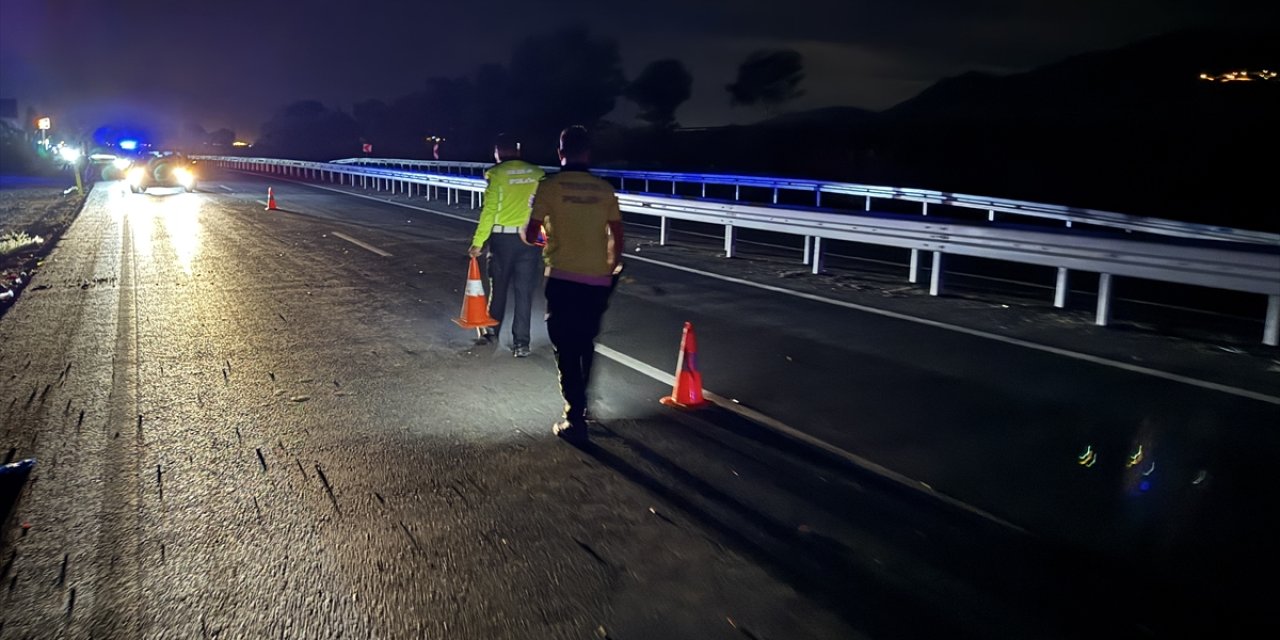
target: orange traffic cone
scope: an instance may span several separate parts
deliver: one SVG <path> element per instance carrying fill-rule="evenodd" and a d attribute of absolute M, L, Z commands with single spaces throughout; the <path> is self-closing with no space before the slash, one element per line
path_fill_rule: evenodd
<path fill-rule="evenodd" d="M 268 187 L 268 197 L 267 204 L 265 210 L 269 211 L 273 211 L 278 210 L 272 187 Z"/>
<path fill-rule="evenodd" d="M 701 376 L 697 369 L 696 342 L 691 322 L 686 322 L 684 326 L 677 366 L 675 383 L 672 394 L 659 400 L 662 404 L 681 408 L 696 408 L 706 404 L 703 394 Z"/>
<path fill-rule="evenodd" d="M 471 329 L 495 326 L 500 323 L 489 316 L 484 289 L 480 276 L 477 258 L 471 257 L 463 304 L 460 317 L 453 319 L 455 323 L 464 328 Z"/>

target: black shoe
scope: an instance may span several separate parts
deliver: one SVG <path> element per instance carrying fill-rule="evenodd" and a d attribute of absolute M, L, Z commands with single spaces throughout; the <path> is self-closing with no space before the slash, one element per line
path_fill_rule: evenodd
<path fill-rule="evenodd" d="M 569 443 L 578 446 L 586 444 L 589 440 L 588 433 L 588 429 L 585 422 L 563 420 L 553 425 L 553 433 L 557 436 Z"/>
<path fill-rule="evenodd" d="M 515 358 L 525 358 L 531 356 L 531 351 L 529 346 L 517 346 L 512 349 Z"/>
<path fill-rule="evenodd" d="M 482 328 L 477 330 L 476 344 L 491 344 L 497 340 L 497 333 L 491 328 Z"/>

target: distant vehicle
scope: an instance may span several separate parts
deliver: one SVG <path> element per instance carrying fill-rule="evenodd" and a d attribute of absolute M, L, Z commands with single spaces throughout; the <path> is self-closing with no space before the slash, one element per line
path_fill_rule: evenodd
<path fill-rule="evenodd" d="M 178 151 L 164 150 L 145 153 L 132 160 L 125 174 L 127 183 L 133 193 L 144 193 L 149 187 L 179 187 L 190 193 L 196 190 L 197 178 L 195 167 L 197 163 Z"/>

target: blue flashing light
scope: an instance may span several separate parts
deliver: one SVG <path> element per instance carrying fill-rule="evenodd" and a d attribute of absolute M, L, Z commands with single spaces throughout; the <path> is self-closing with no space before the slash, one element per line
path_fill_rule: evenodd
<path fill-rule="evenodd" d="M 119 147 L 123 150 L 130 151 L 135 151 L 138 147 L 138 141 L 131 139 L 123 139 L 119 141 Z"/>

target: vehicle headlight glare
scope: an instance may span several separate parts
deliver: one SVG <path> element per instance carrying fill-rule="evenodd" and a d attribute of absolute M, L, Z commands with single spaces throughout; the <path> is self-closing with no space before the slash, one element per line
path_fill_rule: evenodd
<path fill-rule="evenodd" d="M 127 179 L 129 183 L 135 186 L 140 185 L 145 176 L 145 169 L 141 167 L 135 167 L 127 172 Z"/>
<path fill-rule="evenodd" d="M 130 160 L 126 158 L 119 158 L 119 157 L 112 160 L 112 166 L 119 170 L 124 170 L 128 168 L 131 164 Z"/>
<path fill-rule="evenodd" d="M 178 168 L 173 171 L 173 175 L 178 183 L 185 187 L 190 187 L 194 181 L 194 176 L 188 169 L 182 168 Z"/>

